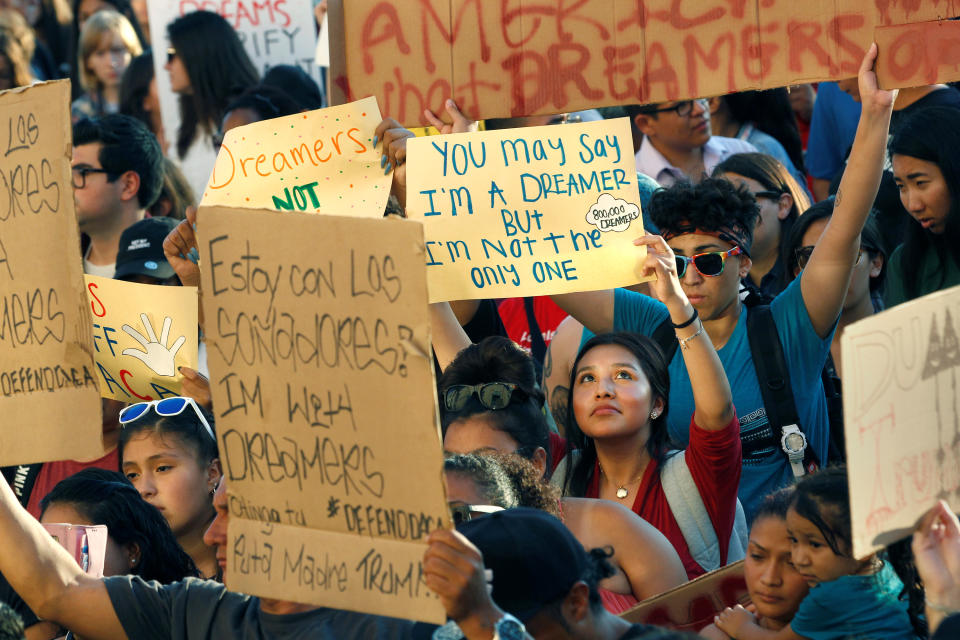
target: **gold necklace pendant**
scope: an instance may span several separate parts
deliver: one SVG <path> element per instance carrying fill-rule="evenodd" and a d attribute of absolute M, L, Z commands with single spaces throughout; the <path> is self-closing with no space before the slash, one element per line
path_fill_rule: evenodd
<path fill-rule="evenodd" d="M 625 499 L 629 493 L 626 487 L 622 486 L 619 486 L 616 491 L 616 495 L 618 499 Z"/>

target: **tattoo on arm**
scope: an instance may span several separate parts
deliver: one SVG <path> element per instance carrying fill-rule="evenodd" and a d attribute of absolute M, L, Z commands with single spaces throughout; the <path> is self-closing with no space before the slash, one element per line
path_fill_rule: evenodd
<path fill-rule="evenodd" d="M 569 389 L 564 386 L 557 386 L 551 391 L 550 398 L 550 409 L 555 422 L 564 436 L 568 432 L 568 395 Z"/>

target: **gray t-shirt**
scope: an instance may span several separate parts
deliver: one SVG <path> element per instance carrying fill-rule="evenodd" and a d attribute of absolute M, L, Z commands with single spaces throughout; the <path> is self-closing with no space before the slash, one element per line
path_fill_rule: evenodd
<path fill-rule="evenodd" d="M 224 585 L 213 581 L 190 578 L 168 585 L 144 581 L 136 576 L 115 576 L 104 580 L 115 611 L 128 637 L 137 640 L 260 640 L 273 639 L 284 640 L 307 639 L 315 640 L 368 639 L 410 639 L 414 622 L 332 609 L 322 608 L 298 614 L 278 615 L 262 613 L 258 598 L 228 591 Z"/>

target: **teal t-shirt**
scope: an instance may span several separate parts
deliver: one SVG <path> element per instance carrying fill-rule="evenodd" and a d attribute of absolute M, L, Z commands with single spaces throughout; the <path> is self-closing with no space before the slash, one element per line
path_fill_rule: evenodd
<path fill-rule="evenodd" d="M 813 327 L 802 298 L 800 278 L 796 278 L 770 305 L 790 373 L 795 402 L 801 427 L 821 463 L 827 460 L 829 421 L 821 374 L 832 340 L 833 330 L 824 338 L 819 337 Z M 770 428 L 751 354 L 746 321 L 748 310 L 744 304 L 732 338 L 717 352 L 729 380 L 740 425 L 741 439 L 744 444 Z M 745 455 L 738 494 L 749 522 L 763 497 L 793 481 L 793 474 L 787 458 L 779 446 L 757 452 L 752 458 Z M 689 440 L 689 424 L 695 408 L 689 376 L 681 353 L 678 348 L 669 365 L 670 391 L 667 421 L 671 441 L 676 448 L 685 449 Z M 665 305 L 648 296 L 623 289 L 616 289 L 614 308 L 614 329 L 650 335 L 669 315 Z"/>
<path fill-rule="evenodd" d="M 931 250 L 926 253 L 919 268 L 919 280 L 920 284 L 919 297 L 947 288 L 960 285 L 960 268 L 952 258 L 948 257 L 946 266 L 942 265 L 936 252 Z M 888 309 L 914 298 L 908 298 L 905 288 L 902 246 L 898 246 L 894 251 L 889 261 L 884 288 L 884 307 Z M 917 271 L 917 266 L 910 265 L 910 271 Z"/>
<path fill-rule="evenodd" d="M 873 575 L 850 575 L 814 586 L 802 602 L 791 623 L 792 630 L 797 634 L 811 640 L 916 640 L 910 621 L 907 601 L 899 599 L 903 584 L 888 562 L 884 562 L 881 570 Z"/>

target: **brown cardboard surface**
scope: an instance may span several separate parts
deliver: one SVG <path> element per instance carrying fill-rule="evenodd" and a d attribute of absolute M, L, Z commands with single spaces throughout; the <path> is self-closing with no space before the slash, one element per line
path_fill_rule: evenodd
<path fill-rule="evenodd" d="M 332 540 L 342 558 L 353 562 L 357 548 L 367 544 L 383 552 L 386 563 L 408 563 L 422 556 L 428 532 L 449 523 L 442 479 L 442 458 L 430 345 L 422 225 L 408 220 L 293 215 L 267 211 L 200 207 L 198 226 L 202 271 L 202 294 L 211 381 L 221 458 L 229 494 L 231 559 L 250 525 L 281 525 L 291 530 L 282 536 L 286 547 L 299 538 L 318 556 Z M 378 600 L 357 581 L 336 595 L 302 582 L 298 575 L 229 572 L 226 580 L 232 588 L 259 595 L 375 613 L 439 622 L 445 617 L 437 599 L 399 592 Z"/>
<path fill-rule="evenodd" d="M 710 96 L 736 91 L 852 77 L 878 26 L 901 25 L 948 18 L 960 12 L 958 2 L 945 0 L 871 3 L 854 0 L 747 0 L 739 3 L 722 0 L 588 0 L 562 5 L 546 0 L 505 0 L 501 2 L 424 0 L 411 6 L 398 0 L 353 0 L 345 5 L 346 62 L 342 70 L 334 72 L 333 83 L 349 87 L 351 99 L 372 94 L 378 97 L 385 114 L 409 126 L 425 125 L 421 110 L 429 105 L 440 105 L 441 93 L 452 87 L 452 96 L 471 118 L 488 118 L 567 112 L 600 106 L 654 102 Z M 898 86 L 909 86 L 925 76 L 920 57 Z M 945 64 L 937 65 L 938 80 L 953 78 Z"/>
<path fill-rule="evenodd" d="M 859 558 L 909 535 L 918 519 L 941 497 L 956 511 L 960 508 L 960 388 L 956 385 L 960 368 L 960 327 L 960 287 L 953 287 L 901 305 L 848 326 L 842 337 L 842 347 L 845 429 L 854 557 Z"/>
<path fill-rule="evenodd" d="M 0 412 L 3 434 L 0 440 L 0 466 L 64 459 L 88 459 L 102 456 L 100 403 L 93 357 L 93 343 L 84 285 L 71 178 L 71 133 L 69 117 L 70 83 L 63 80 L 0 93 L 0 224 Z"/>
<path fill-rule="evenodd" d="M 620 616 L 632 623 L 642 623 L 668 627 L 675 629 L 695 632 L 712 623 L 715 616 L 726 608 L 739 603 L 744 605 L 750 602 L 744 578 L 744 562 L 740 561 L 709 573 L 660 595 L 643 601 Z"/>

